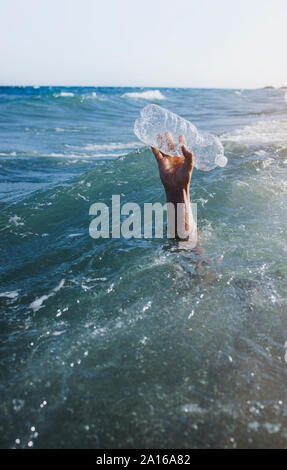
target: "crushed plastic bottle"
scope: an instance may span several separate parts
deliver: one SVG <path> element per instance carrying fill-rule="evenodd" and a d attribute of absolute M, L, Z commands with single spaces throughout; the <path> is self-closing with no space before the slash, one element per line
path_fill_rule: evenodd
<path fill-rule="evenodd" d="M 166 154 L 173 156 L 182 156 L 181 146 L 182 144 L 179 140 L 179 136 L 184 136 L 187 148 L 192 150 L 194 157 L 194 166 L 198 169 L 206 171 L 213 169 L 217 166 L 223 167 L 227 164 L 227 159 L 224 155 L 224 149 L 219 139 L 215 136 L 206 132 L 199 132 L 195 126 L 190 122 L 171 112 L 166 109 L 154 104 L 150 104 L 141 109 L 140 118 L 135 121 L 134 131 L 139 140 L 148 145 L 156 148 Z M 165 136 L 165 132 L 170 132 L 175 146 L 172 149 Z"/>

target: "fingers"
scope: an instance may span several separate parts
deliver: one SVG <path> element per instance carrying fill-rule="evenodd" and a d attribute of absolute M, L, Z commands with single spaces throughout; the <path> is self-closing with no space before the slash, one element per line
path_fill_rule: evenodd
<path fill-rule="evenodd" d="M 175 151 L 175 145 L 173 141 L 172 134 L 168 131 L 166 132 L 165 133 L 166 139 L 168 147 L 168 150 L 172 152 Z"/>
<path fill-rule="evenodd" d="M 181 147 L 182 153 L 184 157 L 184 162 L 187 169 L 189 171 L 193 169 L 193 155 L 191 151 L 187 149 L 186 144 L 186 140 L 184 135 L 180 135 L 178 138 L 179 143 Z M 172 135 L 168 130 L 165 134 L 169 152 L 175 152 L 176 148 L 173 140 Z M 166 158 L 171 159 L 167 154 L 161 153 L 158 149 L 151 147 L 156 159 L 158 162 L 162 161 Z M 164 144 L 164 140 L 163 135 L 159 133 L 157 137 L 159 148 L 162 148 Z"/>
<path fill-rule="evenodd" d="M 151 148 L 156 159 L 158 163 L 162 160 L 163 160 L 163 156 L 159 150 L 153 147 L 151 147 Z"/>
<path fill-rule="evenodd" d="M 185 159 L 185 163 L 188 169 L 191 170 L 193 169 L 193 155 L 191 151 L 187 149 L 188 148 L 184 145 L 182 145 L 181 148 L 183 155 Z"/>
<path fill-rule="evenodd" d="M 164 140 L 162 134 L 158 133 L 157 136 L 157 138 L 159 149 L 163 147 L 164 143 Z"/>
<path fill-rule="evenodd" d="M 180 135 L 178 138 L 180 146 L 181 145 L 182 147 L 182 145 L 186 145 L 186 140 L 184 135 Z"/>

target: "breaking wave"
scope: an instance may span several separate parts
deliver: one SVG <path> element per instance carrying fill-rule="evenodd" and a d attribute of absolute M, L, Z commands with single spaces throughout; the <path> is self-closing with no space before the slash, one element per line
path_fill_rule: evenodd
<path fill-rule="evenodd" d="M 130 98 L 135 99 L 152 100 L 150 101 L 157 100 L 162 100 L 166 99 L 164 95 L 158 90 L 146 90 L 148 91 L 138 92 L 128 92 L 123 94 L 122 97 L 126 97 Z"/>

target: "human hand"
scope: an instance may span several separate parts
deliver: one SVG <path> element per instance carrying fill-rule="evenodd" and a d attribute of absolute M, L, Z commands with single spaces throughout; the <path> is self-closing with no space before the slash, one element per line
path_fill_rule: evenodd
<path fill-rule="evenodd" d="M 193 169 L 193 154 L 185 145 L 185 141 L 184 136 L 179 136 L 179 142 L 181 146 L 183 157 L 173 156 L 160 152 L 158 149 L 151 147 L 158 164 L 160 177 L 166 192 L 184 189 L 188 190 Z M 172 136 L 170 132 L 166 132 L 165 137 L 170 151 L 173 151 L 175 147 Z M 163 136 L 158 133 L 159 148 L 163 142 Z"/>

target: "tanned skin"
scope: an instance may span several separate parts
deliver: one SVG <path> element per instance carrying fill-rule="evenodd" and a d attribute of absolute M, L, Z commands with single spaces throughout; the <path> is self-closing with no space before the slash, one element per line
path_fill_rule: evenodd
<path fill-rule="evenodd" d="M 189 189 L 193 168 L 193 155 L 191 151 L 186 148 L 184 136 L 179 136 L 179 142 L 181 146 L 183 157 L 173 156 L 160 152 L 158 149 L 151 147 L 158 164 L 160 178 L 164 187 L 166 194 L 166 199 L 168 203 L 174 203 L 176 218 L 177 221 L 177 204 L 182 202 L 184 209 L 184 227 L 182 227 L 187 235 L 187 237 L 183 238 L 177 236 L 180 240 L 187 241 L 195 227 L 195 223 L 192 217 L 190 206 L 190 194 Z M 165 137 L 169 150 L 172 151 L 176 148 L 171 134 L 172 133 L 166 132 L 164 138 L 160 133 L 158 136 L 159 148 L 161 147 Z M 176 229 L 176 234 L 180 232 L 180 228 L 177 224 Z"/>

